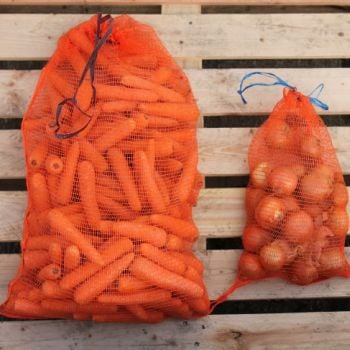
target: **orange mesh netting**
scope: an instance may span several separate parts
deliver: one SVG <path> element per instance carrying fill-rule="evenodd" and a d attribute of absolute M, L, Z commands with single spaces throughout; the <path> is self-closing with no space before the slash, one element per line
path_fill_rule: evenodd
<path fill-rule="evenodd" d="M 346 208 L 348 201 L 348 193 L 334 147 L 325 124 L 315 111 L 311 101 L 320 106 L 325 106 L 321 101 L 302 95 L 277 77 L 277 84 L 252 84 L 248 88 L 259 85 L 287 85 L 281 101 L 277 104 L 268 118 L 257 131 L 250 144 L 248 156 L 250 178 L 246 194 L 245 205 L 247 217 L 242 239 L 244 249 L 238 264 L 238 274 L 235 282 L 216 302 L 223 302 L 235 289 L 254 281 L 271 277 L 279 277 L 300 285 L 305 285 L 336 276 L 349 277 L 349 266 L 344 254 L 344 245 L 348 227 L 348 216 Z M 272 77 L 274 74 L 254 72 L 246 76 L 258 74 Z"/>
<path fill-rule="evenodd" d="M 43 71 L 22 125 L 27 171 L 28 200 L 22 244 L 22 261 L 17 275 L 10 285 L 8 300 L 1 306 L 0 313 L 10 317 L 33 318 L 60 318 L 91 319 L 104 322 L 158 322 L 168 317 L 191 319 L 208 313 L 209 301 L 202 277 L 204 265 L 192 254 L 192 246 L 198 236 L 198 230 L 192 219 L 192 207 L 196 202 L 203 181 L 197 170 L 198 154 L 196 136 L 196 127 L 199 111 L 193 97 L 187 78 L 163 46 L 152 28 L 123 15 L 115 19 L 98 15 L 77 26 L 60 38 L 57 49 Z"/>

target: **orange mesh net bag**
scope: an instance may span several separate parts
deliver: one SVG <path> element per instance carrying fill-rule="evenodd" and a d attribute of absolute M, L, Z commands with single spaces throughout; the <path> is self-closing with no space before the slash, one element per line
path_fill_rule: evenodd
<path fill-rule="evenodd" d="M 348 216 L 346 208 L 348 201 L 348 193 L 332 141 L 326 126 L 313 107 L 312 103 L 325 109 L 329 108 L 315 97 L 304 96 L 283 80 L 270 73 L 253 72 L 248 74 L 242 81 L 240 93 L 244 102 L 243 94 L 249 87 L 260 86 L 285 85 L 282 101 L 277 103 L 269 117 L 257 131 L 250 144 L 248 155 L 250 178 L 246 194 L 245 205 L 247 217 L 242 239 L 244 250 L 238 264 L 238 273 L 236 281 L 228 291 L 218 299 L 218 303 L 223 301 L 237 288 L 260 279 L 278 277 L 300 285 L 306 285 L 336 276 L 349 277 L 349 266 L 344 254 L 344 245 L 348 227 Z M 244 80 L 255 75 L 262 75 L 277 80 L 273 83 L 254 83 L 243 88 Z"/>
<path fill-rule="evenodd" d="M 27 171 L 28 200 L 22 244 L 22 261 L 16 278 L 11 282 L 7 301 L 1 306 L 0 313 L 8 317 L 37 318 L 91 319 L 102 322 L 158 322 L 168 317 L 189 319 L 207 314 L 210 306 L 205 286 L 202 279 L 203 265 L 192 253 L 192 246 L 198 236 L 198 231 L 192 219 L 192 207 L 195 203 L 203 181 L 197 170 L 196 126 L 199 113 L 187 78 L 163 46 L 152 28 L 125 16 L 115 18 L 98 15 L 74 28 L 60 38 L 57 49 L 43 71 L 22 125 Z"/>

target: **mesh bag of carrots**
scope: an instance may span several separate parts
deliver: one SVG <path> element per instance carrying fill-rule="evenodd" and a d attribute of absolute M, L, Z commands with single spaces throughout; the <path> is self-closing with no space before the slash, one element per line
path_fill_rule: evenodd
<path fill-rule="evenodd" d="M 243 235 L 244 251 L 240 257 L 238 269 L 238 279 L 233 289 L 259 279 L 271 277 L 279 277 L 300 285 L 306 285 L 336 276 L 349 277 L 349 266 L 344 254 L 344 245 L 348 227 L 348 216 L 346 208 L 348 201 L 348 193 L 332 141 L 326 126 L 313 107 L 312 103 L 325 109 L 329 108 L 315 97 L 305 96 L 281 79 L 270 73 L 253 72 L 245 78 L 260 74 L 277 80 L 272 84 L 252 84 L 240 89 L 241 94 L 249 88 L 258 85 L 285 85 L 282 101 L 277 103 L 269 117 L 257 131 L 250 145 L 248 157 L 250 176 L 245 202 L 247 219 Z"/>
<path fill-rule="evenodd" d="M 163 46 L 152 28 L 125 16 L 114 18 L 98 15 L 72 29 L 60 38 L 57 49 L 44 69 L 22 125 L 27 171 L 28 200 L 22 244 L 22 261 L 16 277 L 10 284 L 7 301 L 0 307 L 0 313 L 9 317 L 38 318 L 90 319 L 101 322 L 159 322 L 168 317 L 189 319 L 207 314 L 210 304 L 202 278 L 203 266 L 192 252 L 192 246 L 198 236 L 198 231 L 192 219 L 192 208 L 196 202 L 203 181 L 197 170 L 196 124 L 199 113 L 187 78 Z"/>

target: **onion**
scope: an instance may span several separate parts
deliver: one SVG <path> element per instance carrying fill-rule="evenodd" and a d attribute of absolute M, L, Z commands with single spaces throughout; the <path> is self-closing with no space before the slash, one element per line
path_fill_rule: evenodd
<path fill-rule="evenodd" d="M 277 149 L 284 149 L 288 147 L 291 143 L 292 139 L 292 133 L 291 129 L 288 125 L 288 124 L 282 121 L 280 121 L 269 125 L 266 136 L 266 142 L 269 147 Z"/>
<path fill-rule="evenodd" d="M 250 179 L 253 186 L 257 188 L 261 188 L 264 189 L 267 185 L 267 180 L 268 176 L 271 171 L 271 166 L 266 162 L 262 162 L 255 167 L 251 174 Z"/>
<path fill-rule="evenodd" d="M 343 239 L 346 234 L 347 234 L 348 230 L 349 222 L 349 218 L 346 210 L 341 208 L 340 208 L 335 207 L 334 210 L 329 213 L 328 222 L 327 220 L 327 225 L 331 230 L 338 238 Z"/>
<path fill-rule="evenodd" d="M 335 172 L 334 175 L 334 181 L 337 183 L 339 183 L 344 184 L 345 183 L 343 174 L 341 173 L 343 172 Z"/>
<path fill-rule="evenodd" d="M 295 174 L 293 170 L 287 167 L 277 167 L 271 171 L 268 177 L 268 183 L 272 190 L 274 192 L 279 195 L 291 195 L 297 187 L 298 182 L 298 178 L 296 174 Z"/>
<path fill-rule="evenodd" d="M 311 283 L 317 280 L 319 276 L 318 275 L 318 271 L 314 264 L 310 261 L 306 261 L 301 258 L 302 259 L 299 259 L 292 265 L 290 275 L 291 280 L 295 283 L 302 285 L 306 285 Z"/>
<path fill-rule="evenodd" d="M 294 173 L 299 177 L 297 178 L 300 178 L 305 175 L 306 171 L 305 167 L 303 165 L 299 164 L 298 165 L 294 165 L 290 167 Z"/>
<path fill-rule="evenodd" d="M 239 262 L 238 267 L 239 271 L 239 275 L 241 279 L 257 279 L 262 278 L 265 276 L 265 272 L 263 269 L 258 256 L 254 254 L 244 252 L 241 256 Z"/>
<path fill-rule="evenodd" d="M 327 277 L 341 274 L 344 272 L 348 265 L 344 255 L 343 248 L 329 248 L 331 249 L 324 250 L 319 258 L 320 272 L 322 275 Z"/>
<path fill-rule="evenodd" d="M 265 192 L 264 191 L 260 189 L 250 188 L 248 187 L 246 191 L 245 205 L 246 207 L 248 217 L 254 217 L 255 211 L 256 208 L 261 199 L 265 196 Z"/>
<path fill-rule="evenodd" d="M 276 197 L 272 196 L 267 196 L 261 199 L 255 211 L 255 218 L 258 224 L 262 227 L 266 229 L 272 229 L 276 227 L 284 218 L 286 209 L 283 201 Z"/>
<path fill-rule="evenodd" d="M 287 213 L 288 212 L 291 212 L 300 210 L 300 207 L 298 203 L 297 199 L 292 196 L 287 196 L 289 197 L 283 197 L 281 198 L 286 208 Z"/>
<path fill-rule="evenodd" d="M 265 270 L 271 272 L 275 272 L 281 270 L 284 265 L 286 264 L 287 260 L 287 256 L 285 250 L 278 244 L 271 243 L 271 244 L 264 246 L 260 251 L 260 261 Z"/>
<path fill-rule="evenodd" d="M 273 238 L 269 232 L 254 224 L 250 224 L 245 228 L 242 239 L 243 243 L 244 249 L 250 252 L 257 253 L 258 253 L 263 246 L 271 242 Z"/>
<path fill-rule="evenodd" d="M 298 246 L 294 248 L 284 239 L 276 239 L 271 245 L 278 246 L 285 252 L 286 258 L 286 264 L 288 264 L 292 262 L 295 259 L 299 252 L 302 247 L 300 246 Z"/>
<path fill-rule="evenodd" d="M 344 184 L 340 183 L 336 183 L 334 186 L 334 189 L 331 196 L 331 199 L 335 206 L 340 207 L 346 207 L 346 206 L 348 202 L 348 192 L 347 188 Z"/>
<path fill-rule="evenodd" d="M 321 145 L 321 141 L 316 137 L 312 135 L 307 135 L 302 139 L 300 143 L 300 152 L 304 155 L 315 158 L 319 158 L 322 155 L 323 149 Z"/>
<path fill-rule="evenodd" d="M 332 193 L 333 189 L 333 178 L 332 173 L 329 172 L 330 168 L 325 166 L 321 166 L 315 169 L 310 173 L 302 178 L 300 188 L 302 197 L 304 201 L 320 202 L 324 200 Z"/>
<path fill-rule="evenodd" d="M 300 211 L 292 213 L 288 217 L 284 227 L 283 232 L 285 236 L 291 243 L 300 244 L 309 241 L 312 237 L 314 226 L 312 218 L 307 212 L 300 210 Z"/>

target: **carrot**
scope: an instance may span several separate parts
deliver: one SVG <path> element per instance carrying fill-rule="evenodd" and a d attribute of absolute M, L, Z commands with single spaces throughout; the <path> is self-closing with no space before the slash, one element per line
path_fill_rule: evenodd
<path fill-rule="evenodd" d="M 171 102 L 185 102 L 185 98 L 174 90 L 168 88 L 153 82 L 134 75 L 125 75 L 121 77 L 120 83 L 126 86 L 133 88 L 137 88 L 154 91 L 159 97 L 160 100 Z"/>
<path fill-rule="evenodd" d="M 131 209 L 135 211 L 141 211 L 142 207 L 137 191 L 136 187 L 131 170 L 130 169 L 127 161 L 123 154 L 118 148 L 113 148 L 108 151 L 108 158 L 111 164 L 113 170 L 120 184 L 124 191 L 126 198 Z"/>
<path fill-rule="evenodd" d="M 209 311 L 210 307 L 210 302 L 207 295 L 197 299 L 190 299 L 186 300 L 190 308 L 197 313 L 203 315 L 207 315 Z"/>
<path fill-rule="evenodd" d="M 69 219 L 73 225 L 77 228 L 83 228 L 86 224 L 86 217 L 84 213 L 74 213 L 76 214 L 68 215 Z"/>
<path fill-rule="evenodd" d="M 167 239 L 167 241 L 165 247 L 167 250 L 176 251 L 180 251 L 184 249 L 185 245 L 183 240 L 177 236 L 170 234 L 168 234 Z"/>
<path fill-rule="evenodd" d="M 72 96 L 74 92 L 74 86 L 70 84 L 68 80 L 64 78 L 64 76 L 59 70 L 55 70 L 51 69 L 48 77 L 53 87 L 63 98 L 67 98 Z"/>
<path fill-rule="evenodd" d="M 143 242 L 152 244 L 157 247 L 161 247 L 165 246 L 167 234 L 163 229 L 153 226 L 145 224 L 133 222 L 123 221 L 106 221 L 100 221 L 100 228 L 102 232 L 107 232 L 137 240 Z"/>
<path fill-rule="evenodd" d="M 147 321 L 148 317 L 146 310 L 140 305 L 127 305 L 125 308 L 132 314 L 139 319 L 143 321 Z"/>
<path fill-rule="evenodd" d="M 139 178 L 140 184 L 151 207 L 153 211 L 158 212 L 165 212 L 165 204 L 161 193 L 156 183 L 155 178 L 155 170 L 151 168 L 145 152 L 141 151 L 136 151 L 134 154 L 134 165 Z"/>
<path fill-rule="evenodd" d="M 97 202 L 96 196 L 95 175 L 95 171 L 93 166 L 91 162 L 87 161 L 83 161 L 78 164 L 78 168 L 79 188 L 80 198 L 86 217 L 88 224 L 93 228 L 98 227 L 99 223 L 101 219 L 101 216 Z"/>
<path fill-rule="evenodd" d="M 42 300 L 43 296 L 42 291 L 38 288 L 32 288 L 28 293 L 28 294 L 27 298 L 32 301 L 38 301 Z"/>
<path fill-rule="evenodd" d="M 49 237 L 46 235 L 39 235 L 34 237 L 30 236 L 29 236 L 25 244 L 26 250 L 48 250 L 50 245 L 58 240 L 54 237 Z"/>
<path fill-rule="evenodd" d="M 28 232 L 30 232 L 31 237 L 39 235 L 42 233 L 42 230 L 38 222 L 38 216 L 34 211 L 27 214 L 25 218 L 25 222 L 28 226 Z"/>
<path fill-rule="evenodd" d="M 44 299 L 41 304 L 43 308 L 53 311 L 63 311 L 71 313 L 100 314 L 112 314 L 118 312 L 118 306 L 102 305 L 98 303 L 93 303 L 82 305 L 80 305 L 70 300 L 62 300 L 48 299 Z"/>
<path fill-rule="evenodd" d="M 183 163 L 180 161 L 176 159 L 172 158 L 165 158 L 167 159 L 163 159 L 159 164 L 159 167 L 166 173 L 174 174 L 175 173 L 179 173 L 183 168 Z"/>
<path fill-rule="evenodd" d="M 151 169 L 155 169 L 155 140 L 153 139 L 149 139 L 147 143 L 147 146 L 145 151 L 149 164 L 149 165 Z"/>
<path fill-rule="evenodd" d="M 31 200 L 35 209 L 39 212 L 43 212 L 51 207 L 50 200 L 50 196 L 47 187 L 45 176 L 40 173 L 34 173 L 29 179 L 29 188 L 31 192 Z"/>
<path fill-rule="evenodd" d="M 48 190 L 50 197 L 51 202 L 54 207 L 57 203 L 56 199 L 58 187 L 58 182 L 59 178 L 55 175 L 48 174 L 46 178 L 47 180 L 47 184 Z"/>
<path fill-rule="evenodd" d="M 172 317 L 183 319 L 188 319 L 192 318 L 193 314 L 189 307 L 189 305 L 183 302 L 179 299 L 174 297 L 170 303 L 166 303 L 158 304 L 157 303 L 156 308 L 161 310 L 165 312 L 168 315 Z"/>
<path fill-rule="evenodd" d="M 80 149 L 81 153 L 84 158 L 92 163 L 97 172 L 103 172 L 107 170 L 108 168 L 108 164 L 106 160 L 95 147 L 95 146 L 91 144 L 91 143 L 84 139 L 83 139 L 79 141 L 80 143 Z"/>
<path fill-rule="evenodd" d="M 44 163 L 47 155 L 48 149 L 48 143 L 47 141 L 43 141 L 37 145 L 36 146 L 30 154 L 29 153 L 28 162 L 29 164 L 32 169 L 39 169 Z"/>
<path fill-rule="evenodd" d="M 74 142 L 68 150 L 67 156 L 64 163 L 64 169 L 61 175 L 59 183 L 59 190 L 57 193 L 57 199 L 60 204 L 66 205 L 70 202 L 72 194 L 74 179 L 75 174 L 79 156 L 80 152 L 79 147 L 79 142 Z"/>
<path fill-rule="evenodd" d="M 171 139 L 163 137 L 155 139 L 155 154 L 156 158 L 159 158 L 168 157 L 172 155 L 174 151 L 173 147 L 174 143 Z M 119 149 L 125 152 L 130 153 L 140 150 L 147 150 L 148 140 L 139 139 L 141 140 L 125 141 L 124 141 L 118 145 Z"/>
<path fill-rule="evenodd" d="M 165 269 L 162 267 L 142 257 L 137 257 L 134 261 L 130 268 L 130 272 L 138 278 L 144 280 L 161 288 L 169 289 L 170 290 L 181 294 L 187 297 L 199 298 L 203 295 L 204 291 L 202 287 L 195 283 L 183 277 Z"/>
<path fill-rule="evenodd" d="M 73 204 L 64 205 L 66 206 L 61 206 L 58 208 L 62 214 L 66 215 L 70 215 L 78 213 L 81 213 L 83 209 L 80 203 L 71 203 Z"/>
<path fill-rule="evenodd" d="M 102 105 L 102 112 L 109 113 L 132 111 L 136 109 L 137 103 L 133 101 L 121 100 L 116 101 L 104 102 Z"/>
<path fill-rule="evenodd" d="M 48 252 L 44 250 L 34 250 L 32 251 L 24 251 L 23 258 L 24 269 L 25 268 L 32 269 L 32 270 L 40 268 L 44 266 L 50 262 L 50 260 Z"/>
<path fill-rule="evenodd" d="M 68 291 L 62 289 L 56 281 L 50 280 L 46 280 L 42 283 L 41 290 L 42 294 L 46 297 L 48 298 L 61 299 L 66 299 L 71 297 L 71 293 Z M 42 297 L 41 300 L 43 299 Z"/>
<path fill-rule="evenodd" d="M 158 94 L 152 91 L 141 89 L 135 89 L 127 88 L 123 86 L 117 85 L 95 84 L 96 86 L 97 94 L 100 99 L 114 99 L 141 102 L 139 101 L 150 102 L 156 102 L 159 98 Z"/>
<path fill-rule="evenodd" d="M 129 253 L 105 267 L 98 272 L 85 282 L 76 288 L 74 295 L 74 300 L 79 304 L 86 304 L 90 302 L 94 299 L 106 289 L 112 282 L 118 278 L 125 269 L 130 265 L 134 258 L 134 253 Z"/>
<path fill-rule="evenodd" d="M 28 299 L 28 294 L 30 293 L 26 290 L 21 290 L 23 291 L 19 291 L 16 296 L 18 298 L 23 298 Z"/>
<path fill-rule="evenodd" d="M 79 266 L 81 257 L 80 254 L 80 252 L 77 246 L 73 245 L 66 247 L 64 254 L 64 268 L 67 270 L 71 270 L 76 268 Z"/>
<path fill-rule="evenodd" d="M 93 263 L 86 263 L 79 266 L 64 276 L 60 282 L 60 287 L 66 290 L 70 290 L 93 275 L 102 268 L 100 266 Z M 101 250 L 102 257 L 106 264 L 108 264 L 119 258 L 133 249 L 133 243 L 129 239 L 125 238 L 120 239 L 115 241 L 109 241 L 106 247 Z"/>
<path fill-rule="evenodd" d="M 181 218 L 187 220 L 192 220 L 192 207 L 190 204 L 186 203 L 181 203 L 181 204 L 169 207 L 167 213 L 167 215 L 172 216 L 177 218 Z"/>
<path fill-rule="evenodd" d="M 158 226 L 164 229 L 168 232 L 178 236 L 181 238 L 186 239 L 192 241 L 197 238 L 199 233 L 197 228 L 193 222 L 172 217 L 168 215 L 160 214 L 154 214 L 150 216 L 150 220 L 151 224 Z"/>
<path fill-rule="evenodd" d="M 23 298 L 17 298 L 15 301 L 14 306 L 14 310 L 18 316 L 22 315 L 27 316 L 34 317 L 47 317 L 49 316 L 47 312 L 37 303 Z"/>
<path fill-rule="evenodd" d="M 131 220 L 135 215 L 128 207 L 121 204 L 109 197 L 101 194 L 96 195 L 99 206 L 103 208 L 107 213 L 111 213 L 112 214 L 118 219 L 123 220 Z"/>
<path fill-rule="evenodd" d="M 179 129 L 171 131 L 166 132 L 165 131 L 164 136 L 169 138 L 180 143 L 194 143 L 195 141 L 196 133 L 196 129 L 194 128 L 186 128 L 184 129 Z"/>
<path fill-rule="evenodd" d="M 140 112 L 135 112 L 137 113 L 133 113 L 133 120 L 135 121 L 136 125 L 136 131 L 140 131 L 148 127 L 148 118 L 146 118 L 145 114 Z"/>
<path fill-rule="evenodd" d="M 171 292 L 161 289 L 152 289 L 150 290 L 146 290 L 124 295 L 125 294 L 110 294 L 100 295 L 97 300 L 101 303 L 106 303 L 120 305 L 126 305 L 145 304 L 143 305 L 151 304 L 155 304 L 166 301 L 171 299 Z"/>
<path fill-rule="evenodd" d="M 50 257 L 51 262 L 55 264 L 60 265 L 62 261 L 62 248 L 60 243 L 56 242 L 51 242 L 48 248 L 48 252 Z"/>
<path fill-rule="evenodd" d="M 75 71 L 77 77 L 80 77 L 85 67 L 87 62 L 86 59 L 80 52 L 76 46 L 72 44 L 70 40 L 69 39 L 65 42 L 63 51 L 62 52 L 66 59 Z"/>
<path fill-rule="evenodd" d="M 190 266 L 194 269 L 200 274 L 202 274 L 204 271 L 204 267 L 200 260 L 197 258 L 191 253 L 190 253 L 170 252 L 170 254 L 187 265 L 188 266 Z"/>
<path fill-rule="evenodd" d="M 100 254 L 84 236 L 72 223 L 68 218 L 57 209 L 52 209 L 48 215 L 48 220 L 50 225 L 53 230 L 55 230 L 66 239 L 77 246 L 80 250 L 87 258 L 89 260 L 99 265 L 103 265 L 103 260 Z"/>
<path fill-rule="evenodd" d="M 106 322 L 113 323 L 119 322 L 126 323 L 133 323 L 140 322 L 140 320 L 132 314 L 128 312 L 119 312 L 115 314 L 96 314 L 92 316 L 92 320 L 96 322 L 101 322 L 108 323 Z"/>
<path fill-rule="evenodd" d="M 174 119 L 163 117 L 157 116 L 153 116 L 149 115 L 147 116 L 148 120 L 148 127 L 151 128 L 170 128 L 177 127 L 178 125 L 178 121 Z"/>
<path fill-rule="evenodd" d="M 91 81 L 89 77 L 87 79 L 86 76 L 82 83 L 78 88 L 76 97 L 77 103 L 79 107 L 82 111 L 87 111 L 89 108 L 91 104 L 93 95 L 93 90 L 91 85 Z"/>
<path fill-rule="evenodd" d="M 139 108 L 143 113 L 159 116 L 173 118 L 179 121 L 196 121 L 199 116 L 199 111 L 197 107 L 193 102 L 192 104 L 186 103 L 180 103 L 160 102 L 156 102 L 148 101 L 151 103 L 140 103 Z"/>
<path fill-rule="evenodd" d="M 63 162 L 61 158 L 57 156 L 53 155 L 49 155 L 51 156 L 48 156 L 45 162 L 45 166 L 48 173 L 55 175 L 61 173 L 63 170 Z"/>
<path fill-rule="evenodd" d="M 166 207 L 168 207 L 169 206 L 171 201 L 168 190 L 167 186 L 163 178 L 159 173 L 158 171 L 155 171 L 155 180 L 158 187 L 162 195 L 163 200 Z"/>
<path fill-rule="evenodd" d="M 106 198 L 112 199 L 120 203 L 125 203 L 126 201 L 126 199 L 124 193 L 121 189 L 109 188 L 111 187 L 104 186 L 97 184 L 96 187 L 96 193 L 97 201 L 101 200 L 97 197 L 101 196 L 108 197 Z M 102 198 L 101 201 L 102 202 L 103 202 Z M 129 209 L 130 211 L 132 210 L 130 209 Z"/>
<path fill-rule="evenodd" d="M 166 82 L 171 76 L 172 75 L 172 71 L 167 67 L 161 66 L 152 74 L 151 79 L 151 80 L 160 84 L 162 84 Z"/>
<path fill-rule="evenodd" d="M 184 166 L 181 176 L 176 185 L 175 190 L 174 196 L 181 202 L 185 202 L 188 198 L 190 194 L 197 175 L 197 167 L 198 155 L 196 151 L 193 151 L 189 156 Z"/>
<path fill-rule="evenodd" d="M 108 189 L 112 189 L 118 192 L 121 192 L 122 190 L 121 186 L 117 179 L 110 174 L 108 176 L 101 174 L 100 173 L 96 180 L 96 184 L 100 186 L 107 187 Z"/>
<path fill-rule="evenodd" d="M 187 201 L 189 204 L 189 205 L 194 206 L 197 204 L 199 193 L 204 184 L 204 181 L 203 176 L 198 173 L 197 173 L 194 184 L 192 187 L 192 190 L 191 190 L 188 198 Z"/>
<path fill-rule="evenodd" d="M 117 143 L 122 140 L 129 136 L 134 130 L 136 128 L 136 124 L 134 120 L 130 119 L 126 119 L 126 120 L 116 124 L 98 138 L 95 141 L 96 149 L 101 152 L 103 152 Z"/>
<path fill-rule="evenodd" d="M 145 282 L 141 280 L 139 280 L 132 276 L 122 276 L 119 278 L 118 285 L 118 292 L 123 293 L 132 293 L 149 288 L 151 286 Z"/>
<path fill-rule="evenodd" d="M 186 270 L 186 266 L 184 262 L 177 259 L 169 254 L 169 253 L 159 249 L 151 245 L 143 242 L 140 246 L 140 251 L 143 256 L 148 259 L 154 262 L 168 270 L 183 276 Z"/>
<path fill-rule="evenodd" d="M 143 54 L 145 55 L 136 54 L 134 55 L 129 55 L 125 57 L 123 57 L 123 62 L 124 62 L 129 65 L 139 67 L 143 69 L 142 72 L 146 69 L 153 69 L 157 68 L 158 63 L 158 59 L 156 56 L 151 54 L 149 55 Z"/>
<path fill-rule="evenodd" d="M 40 280 L 57 280 L 61 275 L 61 269 L 59 265 L 55 264 L 49 264 L 44 267 L 38 272 L 37 277 Z"/>
<path fill-rule="evenodd" d="M 83 54 L 83 56 L 86 60 L 86 56 L 90 56 L 94 48 L 94 46 L 90 39 L 86 33 L 80 30 L 72 30 L 67 33 L 69 40 L 73 43 L 74 47 L 78 48 Z"/>

